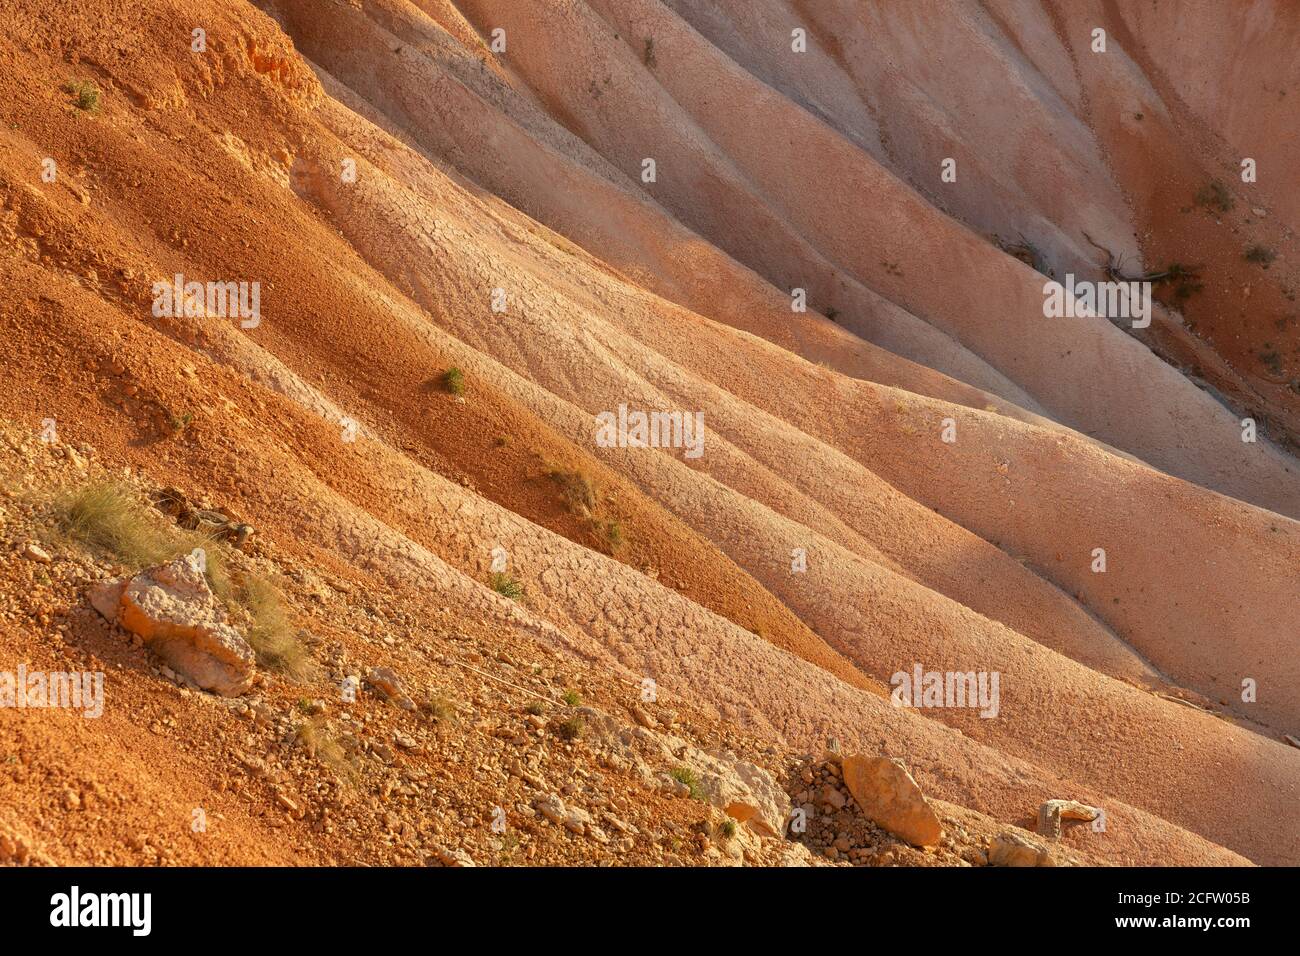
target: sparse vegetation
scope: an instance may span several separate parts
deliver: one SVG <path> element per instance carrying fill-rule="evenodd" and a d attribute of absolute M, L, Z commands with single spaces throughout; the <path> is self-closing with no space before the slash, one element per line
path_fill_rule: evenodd
<path fill-rule="evenodd" d="M 492 575 L 491 583 L 492 589 L 503 596 L 516 601 L 521 600 L 525 594 L 525 589 L 522 583 L 504 572 L 497 572 Z"/>
<path fill-rule="evenodd" d="M 180 551 L 179 535 L 169 533 L 129 486 L 115 482 L 96 482 L 56 493 L 51 502 L 56 531 L 59 536 L 93 550 L 108 555 L 133 570 L 164 561 Z"/>
<path fill-rule="evenodd" d="M 463 395 L 466 389 L 465 379 L 463 371 L 457 367 L 452 366 L 442 376 L 443 385 L 450 394 L 458 396 Z"/>
<path fill-rule="evenodd" d="M 245 637 L 256 653 L 259 664 L 269 669 L 280 672 L 295 680 L 303 680 L 312 676 L 314 669 L 310 656 L 285 615 L 279 591 L 265 578 L 250 574 L 243 576 L 234 593 L 236 603 L 250 618 Z"/>
<path fill-rule="evenodd" d="M 556 734 L 565 740 L 570 741 L 578 739 L 582 734 L 585 727 L 585 722 L 580 716 L 574 715 L 556 725 Z"/>
<path fill-rule="evenodd" d="M 683 765 L 670 770 L 671 777 L 688 788 L 690 798 L 701 800 L 705 798 L 697 776 L 693 770 Z"/>
<path fill-rule="evenodd" d="M 1233 208 L 1234 200 L 1222 182 L 1215 180 L 1202 187 L 1195 195 L 1196 204 L 1204 208 L 1216 211 L 1221 213 L 1225 213 Z"/>
<path fill-rule="evenodd" d="M 1165 269 L 1155 273 L 1160 277 L 1152 281 L 1162 284 L 1172 284 L 1172 293 L 1175 300 L 1181 304 L 1203 289 L 1203 284 L 1199 279 L 1199 267 L 1190 266 L 1177 262 L 1172 262 Z"/>
<path fill-rule="evenodd" d="M 737 830 L 737 822 L 733 819 L 729 818 L 724 820 L 719 824 L 718 829 L 719 834 L 725 839 L 730 840 L 736 836 Z"/>
<path fill-rule="evenodd" d="M 500 836 L 496 843 L 496 848 L 502 862 L 507 862 L 512 858 L 512 854 L 518 849 L 521 844 L 521 840 L 520 836 L 514 833 L 505 833 Z"/>
<path fill-rule="evenodd" d="M 1275 347 L 1270 343 L 1266 342 L 1263 345 L 1263 349 L 1258 356 L 1260 360 L 1273 375 L 1280 375 L 1283 373 L 1282 362 L 1282 357 Z"/>
<path fill-rule="evenodd" d="M 609 521 L 604 524 L 605 538 L 610 549 L 611 553 L 615 552 L 625 544 L 625 538 L 622 525 L 617 521 Z"/>
<path fill-rule="evenodd" d="M 1266 268 L 1273 262 L 1276 257 L 1275 251 L 1261 245 L 1256 244 L 1248 248 L 1244 255 L 1245 260 L 1254 263 L 1259 264 Z"/>
<path fill-rule="evenodd" d="M 587 521 L 592 530 L 601 540 L 601 546 L 612 556 L 625 544 L 626 537 L 623 525 L 619 520 L 602 516 L 601 494 L 594 480 L 584 470 L 549 467 L 546 472 L 547 476 L 558 485 L 565 507 L 573 514 Z"/>
<path fill-rule="evenodd" d="M 562 696 L 562 700 L 567 706 L 572 707 L 580 706 L 581 702 L 581 697 L 574 689 L 566 689 Z"/>
<path fill-rule="evenodd" d="M 101 94 L 96 84 L 90 81 L 79 81 L 73 80 L 64 84 L 63 91 L 74 98 L 74 104 L 78 109 L 90 113 L 95 113 L 99 111 Z"/>
<path fill-rule="evenodd" d="M 454 702 L 449 698 L 439 693 L 430 693 L 419 705 L 420 711 L 435 722 L 454 722 L 457 712 Z"/>
<path fill-rule="evenodd" d="M 309 679 L 314 670 L 310 656 L 284 612 L 279 591 L 266 579 L 252 573 L 231 574 L 225 547 L 203 535 L 164 525 L 130 485 L 109 481 L 87 484 L 55 493 L 50 503 L 56 537 L 111 557 L 133 573 L 202 548 L 204 553 L 203 572 L 215 596 L 224 603 L 244 632 L 261 665 L 296 680 Z"/>
<path fill-rule="evenodd" d="M 319 717 L 302 722 L 294 727 L 295 742 L 302 745 L 310 755 L 341 774 L 349 779 L 356 770 L 348 759 L 347 751 L 326 729 L 324 719 Z"/>
<path fill-rule="evenodd" d="M 563 500 L 570 511 L 582 517 L 591 517 L 597 505 L 598 497 L 595 485 L 589 475 L 582 471 L 552 468 L 546 473 L 559 486 Z"/>
<path fill-rule="evenodd" d="M 540 700 L 534 699 L 529 702 L 525 709 L 526 713 L 536 716 L 542 716 L 545 712 L 545 704 Z"/>

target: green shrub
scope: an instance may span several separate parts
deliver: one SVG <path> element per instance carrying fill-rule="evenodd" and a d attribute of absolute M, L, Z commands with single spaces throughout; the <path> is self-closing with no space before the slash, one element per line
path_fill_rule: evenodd
<path fill-rule="evenodd" d="M 457 710 L 453 700 L 441 694 L 429 694 L 419 706 L 421 711 L 435 722 L 454 722 L 457 715 Z"/>
<path fill-rule="evenodd" d="M 259 663 L 268 669 L 283 673 L 296 680 L 306 679 L 314 675 L 314 667 L 308 652 L 285 614 L 280 593 L 268 580 L 256 575 L 245 575 L 234 590 L 234 600 L 247 614 L 250 620 L 246 632 L 247 640 L 255 652 Z"/>
<path fill-rule="evenodd" d="M 585 471 L 553 468 L 548 471 L 548 475 L 559 487 L 566 505 L 570 511 L 582 517 L 590 517 L 596 508 L 598 496 L 594 481 Z"/>
<path fill-rule="evenodd" d="M 1201 188 L 1197 193 L 1195 198 L 1197 204 L 1208 209 L 1226 212 L 1233 208 L 1234 201 L 1227 189 L 1220 181 L 1214 180 Z"/>
<path fill-rule="evenodd" d="M 92 81 L 73 81 L 64 83 L 63 91 L 74 97 L 74 105 L 80 110 L 91 113 L 99 112 L 101 90 Z"/>
<path fill-rule="evenodd" d="M 520 601 L 525 596 L 525 589 L 522 583 L 505 573 L 497 572 L 492 575 L 491 585 L 494 591 L 512 600 Z"/>
<path fill-rule="evenodd" d="M 684 766 L 679 766 L 670 771 L 670 776 L 675 780 L 687 786 L 689 790 L 690 799 L 704 800 L 704 794 L 697 776 L 693 770 Z"/>

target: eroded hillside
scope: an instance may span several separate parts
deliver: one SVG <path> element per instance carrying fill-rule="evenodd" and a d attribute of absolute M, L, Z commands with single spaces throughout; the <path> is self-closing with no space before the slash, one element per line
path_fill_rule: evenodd
<path fill-rule="evenodd" d="M 0 666 L 105 672 L 104 716 L 0 710 L 0 847 L 11 859 L 106 863 L 986 863 L 1004 831 L 1047 845 L 1057 861 L 1131 865 L 1297 863 L 1300 711 L 1297 424 L 1294 108 L 1300 11 L 1264 0 L 1249 5 L 1250 65 L 1209 3 L 826 3 L 669 0 L 304 0 L 0 4 L 0 232 L 4 578 Z M 222 545 L 234 590 L 208 575 L 223 614 L 256 639 L 266 583 L 288 653 L 259 646 L 252 684 L 229 698 L 203 691 L 91 594 L 186 553 L 225 521 L 250 530 Z M 1156 274 L 1173 263 L 1195 264 L 1195 280 L 1157 282 L 1152 325 L 1044 317 L 1046 277 Z M 862 817 L 856 756 L 901 758 L 943 822 L 944 839 L 924 851 Z M 999 676 L 996 707 L 896 706 L 890 686 L 914 670 Z M 68 495 L 106 488 L 155 547 L 145 562 L 69 519 Z M 602 439 L 601 422 L 675 412 L 665 448 Z M 1074 825 L 1043 843 L 1038 808 L 1062 798 L 1104 810 L 1104 827 Z M 246 313 L 185 306 L 190 281 L 242 292 Z M 1256 182 L 1237 175 L 1243 155 L 1258 161 Z M 192 511 L 225 516 L 183 529 Z"/>

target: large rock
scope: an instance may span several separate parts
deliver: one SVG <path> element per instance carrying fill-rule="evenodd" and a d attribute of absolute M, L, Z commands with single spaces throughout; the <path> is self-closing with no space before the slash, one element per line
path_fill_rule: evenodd
<path fill-rule="evenodd" d="M 842 769 L 844 780 L 850 792 L 865 814 L 878 825 L 911 844 L 921 846 L 937 845 L 942 835 L 942 826 L 937 816 L 924 797 L 915 781 L 901 762 L 890 758 L 854 755 L 843 758 Z"/>
<path fill-rule="evenodd" d="M 695 772 L 698 788 L 708 802 L 761 835 L 771 837 L 782 837 L 790 815 L 789 796 L 769 772 L 728 752 L 707 753 L 689 746 L 684 753 L 684 763 Z"/>
<path fill-rule="evenodd" d="M 1053 839 L 1059 838 L 1062 833 L 1062 820 L 1073 820 L 1089 822 L 1097 820 L 1103 812 L 1098 808 L 1089 806 L 1073 800 L 1054 799 L 1046 801 L 1040 806 L 1038 818 L 1038 833 Z"/>
<path fill-rule="evenodd" d="M 186 555 L 164 565 L 148 569 L 130 579 L 103 583 L 91 590 L 90 603 L 109 620 L 140 636 L 171 668 L 197 686 L 224 696 L 238 696 L 249 689 L 255 673 L 255 654 L 241 634 L 227 622 L 226 612 L 209 588 L 198 555 Z"/>
<path fill-rule="evenodd" d="M 407 693 L 403 681 L 392 668 L 388 667 L 370 668 L 367 674 L 367 682 L 381 695 L 403 709 L 412 711 L 416 709 L 416 705 Z"/>
<path fill-rule="evenodd" d="M 993 866 L 1020 867 L 1056 866 L 1057 862 L 1049 849 L 1039 845 L 1026 836 L 1008 829 L 997 835 L 991 843 L 988 853 L 988 863 Z"/>

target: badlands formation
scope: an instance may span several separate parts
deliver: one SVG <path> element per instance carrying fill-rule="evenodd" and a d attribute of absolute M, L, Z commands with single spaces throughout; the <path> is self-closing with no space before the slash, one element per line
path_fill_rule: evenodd
<path fill-rule="evenodd" d="M 1300 863 L 1300 306 L 1299 6 L 1282 0 L 1122 0 L 148 0 L 0 0 L 0 862 L 57 864 L 1230 865 Z M 1046 316 L 1046 282 L 1151 281 L 1150 319 Z M 31 690 L 32 673 L 84 675 L 81 710 Z"/>

